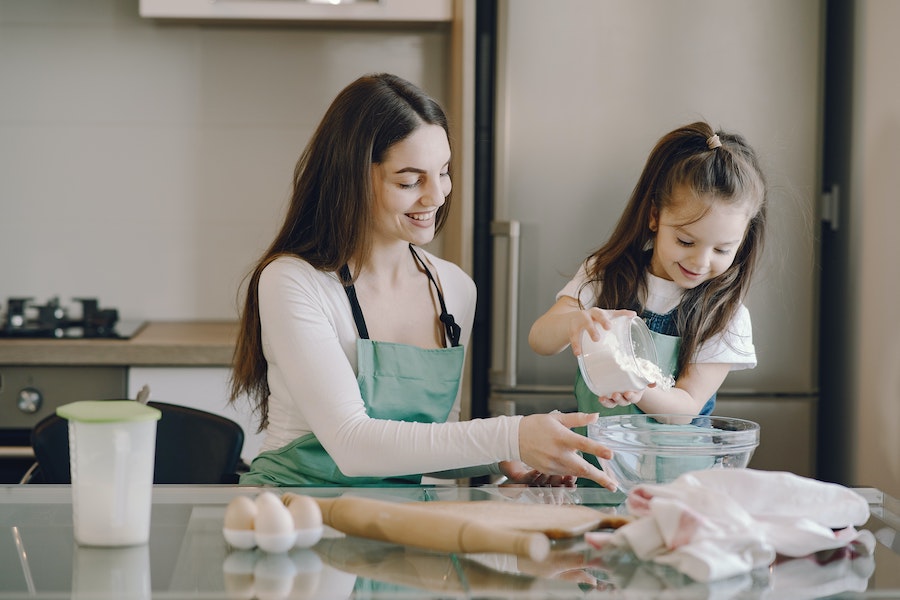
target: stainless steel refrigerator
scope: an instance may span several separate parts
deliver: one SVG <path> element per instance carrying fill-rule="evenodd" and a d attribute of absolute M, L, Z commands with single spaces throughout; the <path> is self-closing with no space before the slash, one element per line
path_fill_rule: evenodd
<path fill-rule="evenodd" d="M 615 225 L 649 153 L 658 138 L 675 127 L 698 120 L 745 135 L 760 155 L 769 185 L 769 234 L 764 262 L 748 301 L 759 364 L 755 369 L 730 373 L 720 393 L 716 413 L 753 419 L 762 425 L 761 444 L 750 466 L 814 475 L 817 397 L 818 246 L 822 116 L 823 4 L 820 0 L 499 0 L 491 17 L 495 38 L 481 47 L 494 49 L 493 71 L 479 85 L 492 80 L 492 115 L 479 121 L 493 139 L 493 160 L 488 173 L 493 210 L 476 217 L 476 230 L 489 231 L 489 364 L 487 413 L 518 414 L 575 407 L 572 389 L 577 365 L 570 349 L 555 357 L 537 356 L 526 343 L 531 323 L 547 309 L 584 258 L 605 241 Z"/>

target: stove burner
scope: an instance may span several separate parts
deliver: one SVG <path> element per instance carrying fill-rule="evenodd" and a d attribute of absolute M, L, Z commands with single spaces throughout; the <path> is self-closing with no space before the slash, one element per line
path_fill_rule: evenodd
<path fill-rule="evenodd" d="M 99 308 L 99 304 L 96 298 L 78 298 L 72 299 L 81 304 L 81 318 L 70 318 L 66 309 L 61 306 L 58 297 L 53 297 L 44 305 L 34 305 L 31 298 L 9 298 L 3 327 L 0 331 L 0 337 L 33 338 L 128 338 L 140 328 L 132 323 L 127 328 L 117 327 L 119 320 L 118 311 L 114 309 Z"/>

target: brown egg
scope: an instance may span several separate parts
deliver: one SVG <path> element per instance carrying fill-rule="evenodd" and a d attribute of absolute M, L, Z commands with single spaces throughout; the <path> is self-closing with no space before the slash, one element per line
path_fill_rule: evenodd
<path fill-rule="evenodd" d="M 270 492 L 266 491 L 259 494 L 256 499 L 257 515 L 255 523 L 256 542 L 259 547 L 265 551 L 271 553 L 285 552 L 293 546 L 296 540 L 296 536 L 291 515 L 278 496 Z"/>
<path fill-rule="evenodd" d="M 295 529 L 313 529 L 322 527 L 323 523 L 322 513 L 317 503 L 311 497 L 297 494 L 292 496 L 290 502 L 286 505 L 293 519 Z"/>
<path fill-rule="evenodd" d="M 288 510 L 293 518 L 294 527 L 297 533 L 296 547 L 309 547 L 317 543 L 323 534 L 323 520 L 321 511 L 317 503 L 307 495 L 291 494 L 287 503 Z"/>
<path fill-rule="evenodd" d="M 224 519 L 224 526 L 226 529 L 239 530 L 253 530 L 257 511 L 256 505 L 253 500 L 245 496 L 236 496 L 227 506 Z"/>
<path fill-rule="evenodd" d="M 254 530 L 257 513 L 257 507 L 253 500 L 245 496 L 237 496 L 227 506 L 224 518 L 223 534 L 227 542 L 235 548 L 246 549 L 253 548 L 256 544 Z"/>

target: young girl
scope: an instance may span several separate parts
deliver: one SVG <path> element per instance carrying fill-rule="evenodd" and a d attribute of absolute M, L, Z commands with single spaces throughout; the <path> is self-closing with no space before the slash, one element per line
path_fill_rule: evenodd
<path fill-rule="evenodd" d="M 663 372 L 674 377 L 675 385 L 667 389 L 656 386 L 640 390 L 623 390 L 599 399 L 591 393 L 578 372 L 575 389 L 579 410 L 598 411 L 602 414 L 645 413 L 711 414 L 715 404 L 715 395 L 729 371 L 756 366 L 749 314 L 743 303 L 762 250 L 766 218 L 766 185 L 754 151 L 740 135 L 716 131 L 702 121 L 674 130 L 660 139 L 651 153 L 617 227 L 608 242 L 584 261 L 574 278 L 558 293 L 556 303 L 533 324 L 528 341 L 537 354 L 552 355 L 571 345 L 575 356 L 581 354 L 580 339 L 585 329 L 594 341 L 601 339 L 597 327 L 608 329 L 610 317 L 633 311 L 640 315 L 651 329 Z"/>

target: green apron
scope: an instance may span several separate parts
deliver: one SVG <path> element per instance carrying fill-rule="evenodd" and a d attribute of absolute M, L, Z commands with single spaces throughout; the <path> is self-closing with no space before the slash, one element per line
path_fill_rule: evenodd
<path fill-rule="evenodd" d="M 367 414 L 370 418 L 425 423 L 445 422 L 457 398 L 464 361 L 464 349 L 459 343 L 460 329 L 446 309 L 443 296 L 429 270 L 410 245 L 410 250 L 436 289 L 442 311 L 440 318 L 452 347 L 436 349 L 425 349 L 405 344 L 371 341 L 365 323 L 347 267 L 342 267 L 341 274 L 360 337 L 357 341 L 357 380 Z M 422 474 L 406 474 L 391 478 L 369 477 L 349 477 L 343 474 L 315 436 L 311 432 L 276 450 L 262 452 L 252 461 L 250 471 L 240 477 L 240 483 L 261 486 L 305 486 L 416 485 L 421 482 Z"/>

